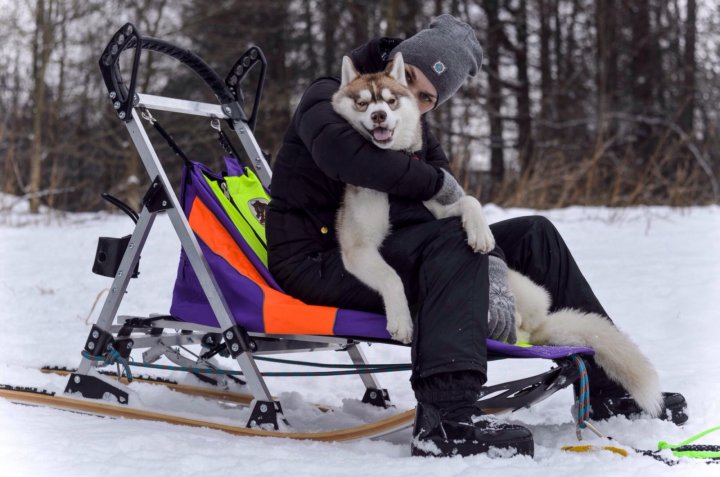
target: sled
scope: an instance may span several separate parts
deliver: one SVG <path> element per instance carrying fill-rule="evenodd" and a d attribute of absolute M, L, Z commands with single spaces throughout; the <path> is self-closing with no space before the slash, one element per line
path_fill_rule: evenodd
<path fill-rule="evenodd" d="M 86 339 L 77 370 L 45 369 L 50 374 L 67 376 L 66 386 L 61 392 L 8 385 L 0 386 L 0 396 L 13 401 L 110 416 L 163 421 L 181 425 L 207 427 L 239 435 L 266 436 L 338 441 L 375 437 L 412 426 L 414 410 L 397 411 L 376 374 L 411 369 L 406 363 L 370 364 L 362 350 L 364 343 L 403 344 L 391 341 L 384 316 L 366 312 L 306 304 L 284 293 L 268 270 L 263 220 L 272 172 L 254 134 L 267 63 L 260 48 L 253 46 L 238 59 L 224 80 L 196 54 L 159 39 L 142 36 L 130 22 L 115 33 L 100 57 L 100 67 L 112 107 L 127 129 L 152 182 L 143 198 L 140 213 L 115 198 L 106 197 L 130 216 L 136 224 L 131 235 L 120 238 L 100 237 L 93 272 L 113 279 L 107 298 Z M 294 427 L 279 399 L 270 393 L 265 376 L 330 375 L 357 373 L 365 387 L 362 403 L 385 411 L 380 419 L 341 429 L 305 430 Z M 488 360 L 534 358 L 550 359 L 556 366 L 539 375 L 483 388 L 479 402 L 486 413 L 508 412 L 532 405 L 577 381 L 582 373 L 581 356 L 593 355 L 590 348 L 542 346 L 517 346 L 487 340 Z M 167 213 L 182 248 L 170 311 L 166 315 L 118 316 L 118 309 L 132 278 L 139 278 L 139 258 L 157 215 Z M 142 51 L 151 51 L 168 56 L 193 71 L 213 92 L 218 103 L 208 103 L 151 95 L 137 90 L 136 85 Z M 153 110 L 206 117 L 225 150 L 225 171 L 217 172 L 201 162 L 190 161 L 153 116 Z M 167 391 L 211 399 L 247 409 L 242 418 L 231 424 L 134 406 L 132 386 L 159 385 Z M 185 164 L 178 197 L 143 124 L 143 119 L 155 128 Z M 131 367 L 181 370 L 197 376 L 197 386 L 150 377 L 132 379 Z M 346 352 L 352 365 L 299 362 L 276 357 L 292 353 L 324 351 Z M 273 360 L 290 365 L 309 365 L 335 370 L 311 373 L 261 373 L 258 361 Z M 251 113 L 246 113 L 242 86 L 250 69 L 260 68 Z M 133 53 L 129 87 L 123 81 L 118 60 L 123 52 Z M 240 155 L 223 130 L 230 129 L 242 147 Z M 334 412 L 330 406 L 317 405 L 318 412 Z M 102 368 L 116 368 L 115 374 Z"/>

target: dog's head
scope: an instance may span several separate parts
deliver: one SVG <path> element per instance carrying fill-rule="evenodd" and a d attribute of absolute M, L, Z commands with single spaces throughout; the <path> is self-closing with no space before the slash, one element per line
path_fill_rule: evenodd
<path fill-rule="evenodd" d="M 360 75 L 349 57 L 343 57 L 341 87 L 333 97 L 332 103 L 335 111 L 346 119 L 354 128 L 380 148 L 400 150 L 419 150 L 421 145 L 420 124 L 420 112 L 415 97 L 408 88 L 405 76 L 405 68 L 402 54 L 398 53 L 391 64 L 383 72 Z"/>

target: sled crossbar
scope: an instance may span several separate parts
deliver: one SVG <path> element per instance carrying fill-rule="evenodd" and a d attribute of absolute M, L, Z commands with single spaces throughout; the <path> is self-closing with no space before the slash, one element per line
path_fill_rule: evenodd
<path fill-rule="evenodd" d="M 200 116 L 218 119 L 231 119 L 223 110 L 222 106 L 215 104 L 206 103 L 165 97 L 147 94 L 137 94 L 137 108 L 146 108 L 152 110 Z"/>

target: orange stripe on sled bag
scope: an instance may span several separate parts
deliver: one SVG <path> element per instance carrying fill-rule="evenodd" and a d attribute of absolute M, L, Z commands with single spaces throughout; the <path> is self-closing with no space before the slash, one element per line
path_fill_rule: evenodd
<path fill-rule="evenodd" d="M 193 202 L 190 215 L 188 219 L 191 227 L 198 236 L 213 252 L 222 257 L 239 273 L 251 280 L 262 289 L 264 295 L 263 310 L 264 332 L 274 334 L 313 334 L 332 335 L 336 316 L 337 308 L 312 305 L 308 305 L 297 299 L 271 288 L 217 218 L 197 196 Z"/>

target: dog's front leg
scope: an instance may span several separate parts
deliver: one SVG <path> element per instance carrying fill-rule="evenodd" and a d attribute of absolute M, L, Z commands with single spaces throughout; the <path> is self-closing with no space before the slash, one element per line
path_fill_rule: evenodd
<path fill-rule="evenodd" d="M 372 246 L 356 246 L 342 248 L 342 257 L 345 268 L 368 286 L 381 294 L 385 305 L 387 321 L 387 329 L 393 339 L 406 344 L 412 342 L 413 327 L 412 320 L 402 280 L 397 273 L 383 258 L 376 248 Z"/>
<path fill-rule="evenodd" d="M 489 253 L 495 246 L 495 240 L 485 218 L 480 202 L 476 198 L 466 195 L 450 205 L 442 205 L 435 201 L 427 201 L 423 203 L 437 219 L 456 216 L 461 217 L 462 223 L 468 237 L 468 243 L 474 252 Z"/>

